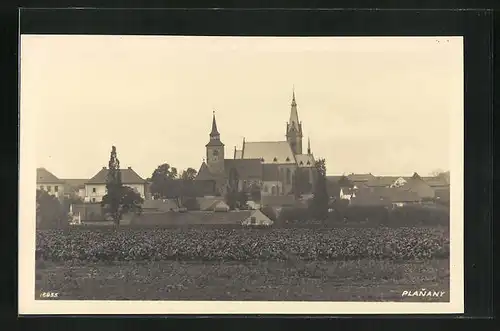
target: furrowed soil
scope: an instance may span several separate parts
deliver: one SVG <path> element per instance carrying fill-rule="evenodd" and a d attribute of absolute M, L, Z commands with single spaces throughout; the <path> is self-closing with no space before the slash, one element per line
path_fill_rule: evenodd
<path fill-rule="evenodd" d="M 419 261 L 360 260 L 354 261 L 329 261 L 307 262 L 300 266 L 292 265 L 288 262 L 268 261 L 220 262 L 194 261 L 162 261 L 70 262 L 60 262 L 38 261 L 36 267 L 35 298 L 41 300 L 40 292 L 58 292 L 58 298 L 45 300 L 173 300 L 300 301 L 386 301 L 409 302 L 449 302 L 449 259 L 432 259 Z M 403 291 L 445 291 L 442 297 L 402 297 Z"/>

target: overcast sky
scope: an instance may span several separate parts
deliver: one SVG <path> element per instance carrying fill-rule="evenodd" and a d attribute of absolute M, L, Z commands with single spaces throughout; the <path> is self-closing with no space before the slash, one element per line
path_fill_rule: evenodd
<path fill-rule="evenodd" d="M 293 85 L 304 132 L 304 152 L 309 136 L 315 157 L 326 158 L 327 174 L 366 173 L 385 175 L 410 175 L 415 171 L 425 176 L 436 169 L 449 170 L 450 118 L 462 113 L 462 39 L 457 38 L 270 38 L 120 36 L 21 36 L 21 116 L 36 116 L 36 162 L 61 178 L 90 178 L 108 163 L 111 145 L 116 145 L 121 167 L 131 166 L 146 179 L 159 164 L 166 162 L 180 169 L 191 167 L 198 169 L 204 157 L 211 125 L 212 111 L 216 110 L 217 124 L 226 148 L 226 157 L 232 157 L 234 146 L 241 147 L 243 136 L 247 141 L 284 140 L 286 123 L 289 117 Z"/>

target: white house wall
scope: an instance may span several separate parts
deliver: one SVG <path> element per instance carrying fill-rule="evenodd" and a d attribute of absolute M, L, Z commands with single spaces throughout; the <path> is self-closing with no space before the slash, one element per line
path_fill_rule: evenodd
<path fill-rule="evenodd" d="M 101 202 L 104 195 L 106 195 L 106 184 L 85 184 L 85 195 L 84 202 Z M 143 199 L 145 198 L 145 184 L 124 184 L 124 186 L 127 186 L 137 190 Z M 94 191 L 95 188 L 95 193 Z"/>

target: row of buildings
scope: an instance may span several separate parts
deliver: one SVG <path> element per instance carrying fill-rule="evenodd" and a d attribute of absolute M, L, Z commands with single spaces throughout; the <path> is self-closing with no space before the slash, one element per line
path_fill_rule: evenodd
<path fill-rule="evenodd" d="M 330 197 L 348 200 L 350 205 L 387 205 L 400 206 L 408 204 L 413 204 L 425 202 L 438 202 L 445 205 L 450 203 L 450 185 L 449 174 L 445 173 L 440 175 L 427 177 L 415 173 L 411 176 L 375 176 L 371 174 L 353 174 L 338 176 L 327 176 L 327 187 Z"/>
<path fill-rule="evenodd" d="M 246 141 L 244 137 L 240 148 L 235 147 L 231 154 L 227 152 L 219 131 L 214 111 L 208 143 L 205 145 L 206 157 L 200 166 L 194 181 L 200 196 L 211 197 L 217 196 L 223 197 L 227 191 L 239 191 L 257 185 L 260 190 L 262 200 L 275 205 L 290 204 L 293 199 L 294 182 L 299 170 L 302 174 L 302 180 L 307 179 L 309 191 L 305 195 L 313 193 L 315 185 L 315 159 L 308 138 L 307 150 L 303 152 L 303 131 L 302 124 L 299 120 L 295 92 L 293 92 L 288 123 L 286 122 L 285 135 L 286 139 L 282 141 Z M 349 200 L 353 204 L 381 204 L 390 203 L 398 205 L 440 199 L 444 201 L 449 200 L 449 180 L 444 176 L 422 177 L 415 173 L 411 176 L 375 176 L 371 174 L 351 174 L 344 176 L 327 176 L 327 186 L 330 197 Z M 104 166 L 90 179 L 60 179 L 48 170 L 43 168 L 37 168 L 37 188 L 59 197 L 68 196 L 76 196 L 88 203 L 99 203 L 106 193 L 106 178 L 108 169 Z M 138 175 L 132 168 L 121 169 L 122 184 L 132 187 L 146 200 L 150 200 L 149 183 Z"/>

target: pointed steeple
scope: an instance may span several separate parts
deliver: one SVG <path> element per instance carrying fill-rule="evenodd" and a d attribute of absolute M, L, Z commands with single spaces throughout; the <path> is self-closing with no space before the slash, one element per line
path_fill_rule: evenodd
<path fill-rule="evenodd" d="M 215 111 L 214 110 L 213 115 L 212 126 L 210 134 L 209 133 L 210 140 L 208 144 L 205 146 L 224 146 L 224 145 L 220 140 L 220 133 L 218 132 L 215 115 Z"/>
<path fill-rule="evenodd" d="M 297 106 L 295 98 L 295 93 L 293 89 L 291 108 L 289 123 L 289 129 L 293 127 L 294 128 L 298 131 L 299 131 L 299 121 L 298 117 Z"/>
<path fill-rule="evenodd" d="M 311 155 L 310 139 L 308 136 L 308 146 L 307 151 L 308 155 Z"/>
<path fill-rule="evenodd" d="M 219 135 L 219 133 L 217 127 L 215 115 L 215 111 L 213 111 L 213 116 L 212 127 L 210 135 L 213 136 Z"/>

